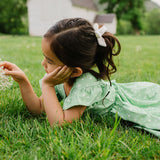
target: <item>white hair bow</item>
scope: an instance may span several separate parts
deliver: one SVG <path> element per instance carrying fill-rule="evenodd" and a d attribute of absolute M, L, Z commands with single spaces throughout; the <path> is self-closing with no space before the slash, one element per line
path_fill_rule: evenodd
<path fill-rule="evenodd" d="M 94 28 L 97 39 L 99 45 L 102 46 L 106 47 L 106 44 L 104 38 L 101 36 L 108 30 L 107 27 L 103 26 L 100 28 L 99 27 L 99 26 L 96 22 L 93 26 L 93 28 Z"/>

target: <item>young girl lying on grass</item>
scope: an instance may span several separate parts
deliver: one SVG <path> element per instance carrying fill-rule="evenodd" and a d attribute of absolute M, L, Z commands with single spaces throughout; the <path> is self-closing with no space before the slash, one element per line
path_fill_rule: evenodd
<path fill-rule="evenodd" d="M 34 114 L 39 114 L 44 111 L 46 112 L 50 125 L 52 126 L 57 122 L 61 125 L 65 122 L 71 122 L 74 120 L 79 119 L 86 110 L 102 115 L 107 115 L 107 112 L 117 113 L 121 118 L 135 123 L 137 127 L 142 128 L 160 137 L 160 85 L 146 82 L 136 82 L 119 84 L 114 81 L 110 82 L 110 75 L 116 71 L 116 67 L 112 57 L 119 54 L 121 48 L 118 39 L 108 32 L 106 27 L 102 26 L 100 29 L 96 23 L 93 27 L 87 20 L 80 18 L 75 18 L 71 19 L 65 19 L 60 21 L 50 28 L 44 36 L 42 40 L 42 49 L 44 57 L 42 64 L 47 74 L 46 74 L 41 81 L 42 95 L 39 99 L 34 92 L 30 83 L 23 71 L 19 69 L 16 65 L 9 62 L 1 62 L 0 65 L 7 69 L 4 74 L 12 76 L 14 80 L 18 82 L 21 92 L 23 100 L 29 110 Z M 95 72 L 92 68 L 96 66 L 100 72 Z M 61 107 L 60 102 L 63 98 L 63 107 Z M 103 79 L 108 79 L 108 81 L 104 81 Z"/>

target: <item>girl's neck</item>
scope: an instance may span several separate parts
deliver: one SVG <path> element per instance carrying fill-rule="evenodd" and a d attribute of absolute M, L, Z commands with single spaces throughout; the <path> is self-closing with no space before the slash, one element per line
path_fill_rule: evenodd
<path fill-rule="evenodd" d="M 68 96 L 73 85 L 69 85 L 66 81 L 63 85 L 64 85 L 64 89 L 66 96 Z"/>

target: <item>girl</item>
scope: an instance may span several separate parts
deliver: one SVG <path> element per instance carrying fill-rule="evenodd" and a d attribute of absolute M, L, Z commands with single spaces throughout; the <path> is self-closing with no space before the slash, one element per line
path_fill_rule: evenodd
<path fill-rule="evenodd" d="M 7 69 L 4 74 L 12 76 L 14 80 L 18 82 L 24 102 L 32 114 L 39 114 L 43 111 L 46 112 L 50 125 L 52 126 L 56 123 L 62 124 L 66 121 L 71 123 L 74 120 L 80 118 L 84 111 L 89 110 L 101 115 L 105 115 L 109 112 L 118 113 L 119 116 L 124 119 L 135 123 L 137 127 L 142 128 L 160 137 L 160 85 L 146 82 L 136 82 L 132 83 L 118 84 L 114 81 L 110 82 L 110 75 L 116 71 L 116 67 L 112 56 L 117 56 L 121 49 L 120 44 L 116 37 L 109 33 L 104 26 L 100 28 L 96 25 L 93 27 L 87 20 L 80 18 L 74 18 L 72 19 L 65 19 L 60 21 L 55 25 L 49 29 L 42 39 L 42 49 L 44 57 L 42 64 L 46 72 L 46 74 L 41 81 L 42 95 L 39 99 L 36 94 L 35 94 L 29 81 L 23 71 L 19 69 L 16 65 L 8 62 L 1 62 L 0 65 Z M 99 72 L 95 72 L 91 67 L 97 67 Z M 63 100 L 63 108 L 61 107 L 59 101 Z M 115 50 L 115 46 L 117 46 L 117 50 Z M 109 79 L 106 81 L 101 79 Z"/>

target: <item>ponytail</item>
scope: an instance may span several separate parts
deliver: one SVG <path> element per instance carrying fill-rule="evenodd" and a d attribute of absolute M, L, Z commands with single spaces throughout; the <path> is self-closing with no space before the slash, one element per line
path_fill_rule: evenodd
<path fill-rule="evenodd" d="M 115 36 L 108 32 L 106 32 L 101 36 L 104 38 L 106 45 L 106 47 L 100 46 L 97 42 L 97 47 L 96 51 L 95 62 L 96 66 L 98 67 L 99 73 L 95 73 L 92 69 L 92 71 L 89 71 L 97 77 L 97 78 L 104 79 L 108 79 L 110 82 L 110 76 L 111 74 L 116 72 L 116 66 L 113 60 L 113 56 L 117 56 L 120 52 L 121 48 L 120 42 L 118 40 Z M 116 51 L 115 49 L 116 46 Z"/>

